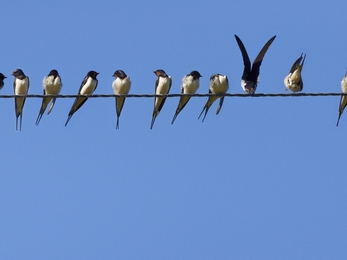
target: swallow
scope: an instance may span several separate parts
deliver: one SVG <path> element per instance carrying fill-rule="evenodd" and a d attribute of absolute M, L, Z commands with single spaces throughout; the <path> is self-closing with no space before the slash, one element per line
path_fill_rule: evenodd
<path fill-rule="evenodd" d="M 170 90 L 172 83 L 172 78 L 166 74 L 164 70 L 160 69 L 157 70 L 153 72 L 156 74 L 157 78 L 155 85 L 155 94 L 168 94 Z M 152 120 L 150 128 L 151 130 L 153 126 L 156 118 L 160 112 L 166 100 L 166 97 L 155 97 L 154 103 L 154 107 L 152 116 Z"/>
<path fill-rule="evenodd" d="M 299 92 L 302 91 L 303 87 L 303 81 L 301 76 L 301 72 L 303 67 L 306 56 L 306 53 L 303 58 L 303 54 L 301 54 L 301 56 L 295 61 L 290 70 L 289 74 L 285 77 L 284 82 L 287 91 L 288 89 L 295 93 L 295 92 Z M 302 64 L 301 62 L 302 60 Z"/>
<path fill-rule="evenodd" d="M 21 69 L 17 69 L 12 72 L 12 75 L 15 77 L 13 87 L 14 85 L 14 94 L 17 95 L 26 95 L 28 92 L 29 86 L 30 84 L 29 77 L 25 75 L 23 71 Z M 15 104 L 16 124 L 16 130 L 18 130 L 18 117 L 20 117 L 20 125 L 19 130 L 21 130 L 22 126 L 22 119 L 23 109 L 26 97 L 15 97 Z"/>
<path fill-rule="evenodd" d="M 113 75 L 115 79 L 112 84 L 112 89 L 113 87 L 114 94 L 122 94 L 127 95 L 129 92 L 131 85 L 131 81 L 130 79 L 123 70 L 116 70 Z M 115 98 L 116 108 L 117 121 L 116 124 L 116 129 L 119 129 L 119 118 L 125 101 L 125 97 L 117 97 Z"/>
<path fill-rule="evenodd" d="M 202 77 L 198 71 L 193 71 L 183 77 L 182 81 L 181 90 L 181 94 L 194 94 L 197 90 L 199 87 L 199 78 Z M 176 118 L 181 111 L 186 105 L 190 99 L 192 97 L 188 96 L 181 96 L 174 116 L 172 120 L 171 124 L 173 124 Z"/>
<path fill-rule="evenodd" d="M 209 89 L 209 93 L 212 94 L 224 94 L 228 91 L 229 87 L 228 79 L 226 75 L 216 74 L 215 74 L 210 77 Z M 202 122 L 203 122 L 211 105 L 219 98 L 220 98 L 220 102 L 216 112 L 216 116 L 219 113 L 222 107 L 224 99 L 224 96 L 209 96 L 208 100 L 198 118 L 199 119 L 205 110 L 205 113 Z"/>
<path fill-rule="evenodd" d="M 4 79 L 8 77 L 4 76 L 1 72 L 0 74 L 0 90 L 3 88 L 4 84 Z"/>
<path fill-rule="evenodd" d="M 240 38 L 236 35 L 234 35 L 238 44 L 239 47 L 242 54 L 244 65 L 244 69 L 243 74 L 241 78 L 241 86 L 243 89 L 245 93 L 254 94 L 256 90 L 257 86 L 257 84 L 259 81 L 260 67 L 263 59 L 268 49 L 276 37 L 277 36 L 273 36 L 264 46 L 260 51 L 259 53 L 253 62 L 252 66 L 251 68 L 251 63 L 249 57 L 245 48 Z"/>
<path fill-rule="evenodd" d="M 339 109 L 338 114 L 338 118 L 336 126 L 338 126 L 340 119 L 341 116 L 347 104 L 347 96 L 341 95 Z M 342 78 L 341 85 L 342 93 L 347 93 L 347 72 L 346 74 L 343 79 Z"/>
<path fill-rule="evenodd" d="M 48 75 L 44 77 L 42 84 L 43 84 L 43 95 L 58 95 L 60 92 L 62 85 L 61 77 L 56 69 L 50 71 Z M 51 102 L 51 104 L 48 110 L 47 115 L 49 115 L 54 106 L 56 99 L 56 97 L 52 98 L 53 97 L 43 97 L 41 107 L 36 121 L 36 125 L 38 125 L 49 103 Z"/>
<path fill-rule="evenodd" d="M 97 75 L 100 73 L 93 71 L 89 71 L 83 80 L 79 89 L 78 94 L 79 95 L 91 95 L 96 89 L 98 84 Z M 76 98 L 71 108 L 66 122 L 65 125 L 66 126 L 73 115 L 87 100 L 89 98 L 86 96 L 82 97 L 76 97 Z"/>

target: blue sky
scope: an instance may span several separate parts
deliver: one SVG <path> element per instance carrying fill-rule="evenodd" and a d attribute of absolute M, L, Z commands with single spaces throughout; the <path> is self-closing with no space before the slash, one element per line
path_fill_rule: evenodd
<path fill-rule="evenodd" d="M 339 127 L 336 126 L 339 97 L 225 98 L 221 112 L 216 117 L 217 104 L 213 104 L 203 124 L 197 118 L 207 100 L 206 96 L 191 99 L 174 124 L 170 124 L 179 98 L 169 98 L 156 120 L 153 130 L 149 129 L 153 107 L 153 98 L 127 98 L 120 119 L 120 130 L 115 130 L 115 106 L 113 98 L 89 99 L 73 117 L 68 126 L 63 127 L 74 99 L 58 99 L 51 114 L 43 116 L 39 126 L 34 125 L 41 103 L 40 99 L 28 98 L 24 107 L 22 132 L 15 131 L 14 99 L 0 99 L 0 130 L 2 134 L 0 188 L 0 259 L 346 259 L 347 177 L 345 167 L 345 134 L 347 130 L 347 115 L 342 115 Z M 179 93 L 182 76 L 195 69 L 203 75 L 198 93 L 207 93 L 209 78 L 214 72 L 229 75 L 230 93 L 242 93 L 240 82 L 243 67 L 241 54 L 234 38 L 235 33 L 241 38 L 252 61 L 269 38 L 278 35 L 262 62 L 257 93 L 285 93 L 283 79 L 302 52 L 307 54 L 303 72 L 304 92 L 341 92 L 340 82 L 347 69 L 345 1 L 300 1 L 215 1 L 208 3 L 197 1 L 61 1 L 52 3 L 44 1 L 3 2 L 0 19 L 2 40 L 0 71 L 8 77 L 0 94 L 13 94 L 11 71 L 20 67 L 30 78 L 29 94 L 42 94 L 42 79 L 52 69 L 58 69 L 63 81 L 62 94 L 76 94 L 83 78 L 90 69 L 100 73 L 96 94 L 111 94 L 114 70 L 123 69 L 132 79 L 131 93 L 154 93 L 155 69 L 164 69 L 173 79 L 171 93 Z"/>

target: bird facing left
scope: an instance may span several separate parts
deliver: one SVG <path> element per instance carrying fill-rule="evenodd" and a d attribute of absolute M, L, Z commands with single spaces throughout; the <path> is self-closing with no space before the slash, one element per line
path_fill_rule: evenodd
<path fill-rule="evenodd" d="M 4 76 L 4 74 L 0 73 L 0 90 L 3 88 L 4 84 L 4 79 L 8 77 Z"/>
<path fill-rule="evenodd" d="M 160 69 L 157 70 L 153 72 L 156 74 L 157 78 L 155 85 L 155 94 L 168 94 L 170 90 L 172 83 L 172 78 L 166 74 L 164 70 Z M 166 100 L 166 97 L 155 97 L 154 103 L 154 107 L 152 115 L 152 119 L 150 129 L 152 129 L 156 118 L 159 114 Z"/>

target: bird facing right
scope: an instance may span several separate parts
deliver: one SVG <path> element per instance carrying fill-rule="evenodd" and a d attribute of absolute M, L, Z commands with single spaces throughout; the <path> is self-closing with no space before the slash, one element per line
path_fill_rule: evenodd
<path fill-rule="evenodd" d="M 305 61 L 306 55 L 301 54 L 301 56 L 295 61 L 290 70 L 289 74 L 285 77 L 284 82 L 287 91 L 288 89 L 295 93 L 295 92 L 299 92 L 302 91 L 303 87 L 303 82 L 301 74 L 302 69 Z M 302 64 L 301 62 L 302 59 Z"/>
<path fill-rule="evenodd" d="M 347 96 L 343 95 L 341 95 L 340 101 L 338 114 L 338 118 L 336 126 L 338 126 L 340 119 L 341 116 L 344 110 L 347 105 Z M 347 73 L 346 73 L 341 82 L 341 85 L 342 93 L 347 93 Z"/>
<path fill-rule="evenodd" d="M 202 77 L 198 71 L 191 71 L 190 73 L 183 77 L 182 81 L 181 90 L 181 94 L 194 94 L 197 90 L 199 87 L 199 78 Z M 183 109 L 191 98 L 190 96 L 181 96 L 174 116 L 171 123 L 172 125 L 178 115 Z"/>
<path fill-rule="evenodd" d="M 129 78 L 123 70 L 116 70 L 113 75 L 115 79 L 112 84 L 112 89 L 113 87 L 114 94 L 122 94 L 126 95 L 129 93 L 131 85 L 130 76 Z M 119 118 L 125 101 L 125 97 L 117 97 L 115 98 L 116 108 L 117 121 L 116 124 L 116 129 L 119 129 Z"/>
<path fill-rule="evenodd" d="M 228 79 L 226 75 L 216 74 L 215 74 L 210 77 L 209 89 L 209 93 L 216 94 L 224 94 L 228 91 L 229 87 Z M 205 110 L 204 118 L 203 116 L 202 122 L 203 122 L 211 105 L 219 98 L 220 98 L 219 106 L 218 107 L 216 113 L 217 116 L 222 107 L 224 99 L 224 96 L 209 96 L 208 100 L 198 118 L 199 119 Z"/>
<path fill-rule="evenodd" d="M 78 94 L 81 95 L 90 95 L 96 90 L 98 83 L 97 76 L 99 73 L 92 70 L 93 71 L 89 71 L 83 80 L 79 89 Z M 87 100 L 88 98 L 87 96 L 84 96 L 80 97 L 76 97 L 76 98 L 69 112 L 67 120 L 65 124 L 65 126 L 66 126 L 73 115 Z"/>

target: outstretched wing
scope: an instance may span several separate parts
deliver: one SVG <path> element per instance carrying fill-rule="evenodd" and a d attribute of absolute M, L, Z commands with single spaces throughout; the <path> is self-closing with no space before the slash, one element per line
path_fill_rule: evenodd
<path fill-rule="evenodd" d="M 252 74 L 255 78 L 255 81 L 258 77 L 260 72 L 260 67 L 263 59 L 267 51 L 272 43 L 276 37 L 276 35 L 269 40 L 268 41 L 263 47 L 260 51 L 256 58 L 255 59 L 252 66 Z"/>
<path fill-rule="evenodd" d="M 239 37 L 236 34 L 234 35 L 239 47 L 242 54 L 244 65 L 244 69 L 242 77 L 242 79 L 247 79 L 251 71 L 251 63 L 249 57 L 245 48 L 244 45 Z"/>

